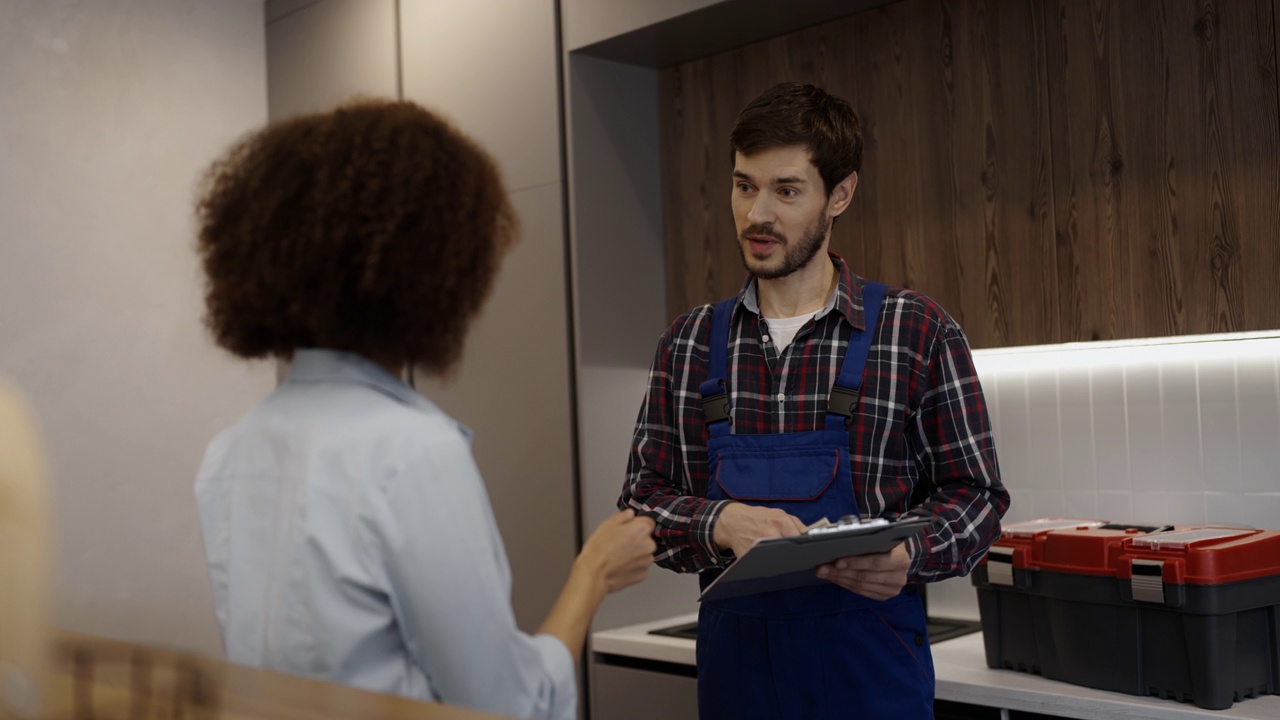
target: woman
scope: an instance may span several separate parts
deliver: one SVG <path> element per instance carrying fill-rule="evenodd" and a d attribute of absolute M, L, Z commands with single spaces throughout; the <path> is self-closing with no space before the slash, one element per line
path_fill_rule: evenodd
<path fill-rule="evenodd" d="M 463 339 L 517 230 L 496 166 L 483 150 L 432 113 L 405 102 L 363 102 L 269 126 L 236 145 L 209 169 L 198 209 L 200 254 L 207 282 L 207 324 L 218 344 L 239 357 L 290 360 L 290 375 L 267 399 L 211 442 L 200 470 L 196 491 L 218 618 L 230 661 L 347 683 L 358 687 L 523 717 L 571 718 L 577 709 L 574 665 L 592 616 L 605 595 L 644 579 L 654 550 L 651 521 L 622 512 L 606 520 L 584 544 L 561 594 L 536 635 L 521 633 L 509 605 L 510 571 L 484 487 L 471 455 L 468 431 L 399 379 L 410 366 L 444 375 L 460 357 Z"/>

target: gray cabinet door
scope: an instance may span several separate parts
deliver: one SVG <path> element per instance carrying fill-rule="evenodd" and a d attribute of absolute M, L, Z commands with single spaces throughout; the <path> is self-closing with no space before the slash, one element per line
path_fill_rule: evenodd
<path fill-rule="evenodd" d="M 696 678 L 667 673 L 612 665 L 597 662 L 593 667 L 591 701 L 591 720 L 693 720 L 698 718 Z"/>

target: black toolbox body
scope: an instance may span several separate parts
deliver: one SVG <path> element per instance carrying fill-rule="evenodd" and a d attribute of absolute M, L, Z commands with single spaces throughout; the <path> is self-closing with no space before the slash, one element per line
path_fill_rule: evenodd
<path fill-rule="evenodd" d="M 1240 528 L 1138 528 L 1085 520 L 1050 518 L 1010 526 L 971 576 L 978 593 L 987 664 L 1099 689 L 1174 699 L 1210 709 L 1223 709 L 1242 699 L 1280 691 L 1280 533 Z"/>

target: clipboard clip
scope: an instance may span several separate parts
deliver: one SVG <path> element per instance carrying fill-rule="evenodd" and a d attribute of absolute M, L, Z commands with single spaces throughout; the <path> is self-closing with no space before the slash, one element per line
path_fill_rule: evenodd
<path fill-rule="evenodd" d="M 890 520 L 883 518 L 873 518 L 864 520 L 855 515 L 846 515 L 834 523 L 824 518 L 808 526 L 803 535 L 817 535 L 847 531 L 851 528 L 869 528 L 890 525 Z"/>

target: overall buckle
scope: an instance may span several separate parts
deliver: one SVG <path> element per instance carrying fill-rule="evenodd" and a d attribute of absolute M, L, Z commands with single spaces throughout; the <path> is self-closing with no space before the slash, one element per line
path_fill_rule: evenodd
<path fill-rule="evenodd" d="M 827 412 L 844 416 L 846 425 L 851 423 L 860 397 L 860 388 L 847 388 L 837 385 L 832 388 L 829 399 Z"/>

